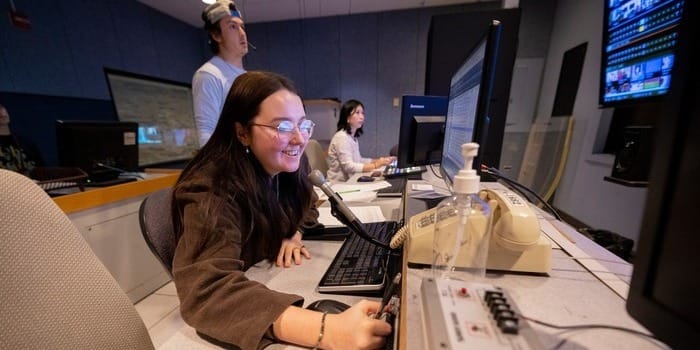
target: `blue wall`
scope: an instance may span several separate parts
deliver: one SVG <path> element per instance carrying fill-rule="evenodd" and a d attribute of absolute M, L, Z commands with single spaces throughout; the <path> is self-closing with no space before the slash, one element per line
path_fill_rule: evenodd
<path fill-rule="evenodd" d="M 17 9 L 28 16 L 32 25 L 31 30 L 23 30 L 12 26 L 6 16 L 4 6 L 0 18 L 0 103 L 6 106 L 11 116 L 11 130 L 17 137 L 39 149 L 45 165 L 57 165 L 55 138 L 55 119 L 101 120 L 116 120 L 103 68 L 107 67 L 189 83 L 194 72 L 207 57 L 206 38 L 201 28 L 195 28 L 156 11 L 134 0 L 63 0 L 59 1 L 39 0 L 15 1 Z"/>
<path fill-rule="evenodd" d="M 87 99 L 109 102 L 109 94 L 103 71 L 105 67 L 189 83 L 194 72 L 210 55 L 206 46 L 206 37 L 202 29 L 190 26 L 158 12 L 134 0 L 67 0 L 59 1 L 37 0 L 16 1 L 17 9 L 28 15 L 32 23 L 32 30 L 26 31 L 11 26 L 8 20 L 0 20 L 0 93 L 0 104 L 6 104 L 12 117 L 11 127 L 14 133 L 38 144 L 48 165 L 54 165 L 54 121 L 58 116 L 47 106 L 24 99 L 15 106 L 8 98 L 18 93 L 26 93 L 40 101 L 42 95 Z M 432 15 L 474 10 L 495 9 L 499 7 L 499 1 L 462 5 L 345 16 L 251 24 L 247 26 L 249 40 L 259 48 L 249 53 L 244 63 L 247 70 L 262 69 L 279 72 L 291 78 L 297 85 L 303 98 L 337 97 L 343 101 L 352 98 L 361 100 L 366 106 L 367 118 L 360 151 L 366 156 L 385 155 L 398 140 L 400 109 L 392 105 L 392 100 L 406 94 L 422 94 L 424 90 L 427 33 Z M 72 104 L 81 104 L 80 99 L 65 99 L 69 105 L 62 106 L 61 119 L 114 119 L 115 115 L 106 115 L 103 107 L 94 117 Z M 82 110 L 71 117 L 71 110 Z"/>
<path fill-rule="evenodd" d="M 5 6 L 0 24 L 0 91 L 101 99 L 110 99 L 103 71 L 104 66 L 178 81 L 189 82 L 194 71 L 206 59 L 204 50 L 205 38 L 201 29 L 190 26 L 154 10 L 134 0 L 51 0 L 23 0 L 15 2 L 18 10 L 28 15 L 32 25 L 31 30 L 22 30 L 12 26 L 5 15 Z"/>

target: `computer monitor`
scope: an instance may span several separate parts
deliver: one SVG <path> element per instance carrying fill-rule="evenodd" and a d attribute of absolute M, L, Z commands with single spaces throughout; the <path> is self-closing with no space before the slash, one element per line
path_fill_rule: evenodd
<path fill-rule="evenodd" d="M 489 109 L 491 100 L 501 32 L 501 22 L 494 20 L 489 26 L 487 32 L 472 50 L 464 62 L 452 76 L 448 101 L 444 142 L 440 169 L 448 185 L 452 184 L 455 174 L 465 166 L 461 150 L 461 145 L 470 142 L 476 142 L 480 144 L 479 156 L 475 157 L 474 166 L 479 174 L 481 156 L 485 151 L 486 140 L 489 123 Z"/>
<path fill-rule="evenodd" d="M 138 132 L 139 148 L 139 167 L 166 165 L 176 163 L 185 164 L 199 148 L 195 125 L 192 98 L 192 93 L 190 84 L 105 68 L 105 72 L 110 92 L 117 116 L 120 121 L 138 122 L 139 126 Z"/>
<path fill-rule="evenodd" d="M 441 158 L 441 152 L 444 135 L 445 116 L 447 112 L 447 96 L 426 96 L 402 95 L 401 114 L 397 160 L 397 167 L 402 168 L 438 163 Z"/>
<path fill-rule="evenodd" d="M 678 26 L 683 15 L 683 5 L 686 0 L 644 1 L 625 1 L 609 0 L 604 2 L 604 14 L 600 72 L 599 105 L 605 107 L 634 104 L 656 100 L 668 92 L 672 74 L 679 31 Z"/>
<path fill-rule="evenodd" d="M 134 171 L 138 169 L 138 161 L 139 157 L 137 136 L 138 124 L 133 122 L 84 121 L 70 120 L 55 120 L 58 160 L 60 166 L 80 168 L 88 174 L 91 182 L 101 182 L 116 179 L 122 170 L 127 171 Z"/>
<path fill-rule="evenodd" d="M 663 118 L 659 118 L 655 129 L 654 150 L 650 179 L 638 244 L 634 258 L 634 268 L 626 305 L 629 314 L 673 349 L 700 349 L 700 294 L 700 278 L 696 272 L 700 262 L 697 211 L 697 200 L 700 196 L 698 181 L 700 174 L 697 157 L 700 152 L 700 70 L 697 64 L 700 57 L 693 45 L 700 39 L 699 17 L 700 3 L 696 1 L 686 1 L 680 30 L 677 55 L 670 90 L 664 103 Z"/>

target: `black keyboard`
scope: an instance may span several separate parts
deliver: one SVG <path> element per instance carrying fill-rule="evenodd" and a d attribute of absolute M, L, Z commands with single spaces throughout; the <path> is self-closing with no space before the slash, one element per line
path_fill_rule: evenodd
<path fill-rule="evenodd" d="M 392 187 L 387 187 L 377 190 L 377 197 L 400 197 L 404 192 L 407 181 L 407 177 L 400 177 L 387 179 L 385 180 L 390 183 Z"/>
<path fill-rule="evenodd" d="M 403 168 L 399 168 L 395 166 L 391 165 L 387 165 L 384 170 L 383 175 L 386 178 L 403 177 L 411 175 L 418 174 L 425 172 L 428 169 L 424 166 L 414 166 Z"/>
<path fill-rule="evenodd" d="M 337 254 L 319 283 L 318 291 L 322 293 L 364 292 L 381 291 L 385 283 L 389 261 L 389 255 L 387 250 L 369 242 L 357 234 L 351 233 L 345 240 Z M 378 241 L 388 243 L 397 228 L 397 223 L 393 221 L 385 221 L 364 224 L 365 230 Z"/>

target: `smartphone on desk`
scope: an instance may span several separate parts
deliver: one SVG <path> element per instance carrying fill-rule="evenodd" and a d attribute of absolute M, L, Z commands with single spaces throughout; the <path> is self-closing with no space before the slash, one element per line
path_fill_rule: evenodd
<path fill-rule="evenodd" d="M 491 229 L 491 236 L 486 266 L 488 270 L 524 272 L 540 274 L 548 274 L 551 269 L 551 244 L 549 240 L 542 236 L 539 223 L 535 213 L 524 199 L 512 191 L 505 189 L 483 189 L 479 194 L 481 198 L 491 206 L 492 216 L 490 221 Z M 408 241 L 404 248 L 404 252 L 407 256 L 409 266 L 414 267 L 430 266 L 433 258 L 433 247 L 434 229 L 436 208 L 432 208 L 411 217 L 407 225 L 398 230 L 391 240 L 391 247 L 396 248 Z M 456 267 L 466 267 L 466 249 L 462 249 L 462 253 L 457 256 Z"/>

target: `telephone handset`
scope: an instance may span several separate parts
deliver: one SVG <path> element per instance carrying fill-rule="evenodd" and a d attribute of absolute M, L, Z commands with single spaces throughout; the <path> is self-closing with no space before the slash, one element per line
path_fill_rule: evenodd
<path fill-rule="evenodd" d="M 495 270 L 542 273 L 549 273 L 551 268 L 551 242 L 540 235 L 540 228 L 538 220 L 535 214 L 524 199 L 510 190 L 497 188 L 480 190 L 479 197 L 488 202 L 492 210 L 492 230 L 486 269 Z M 401 228 L 393 237 L 390 244 L 391 248 L 398 248 L 408 239 L 404 252 L 408 255 L 408 265 L 430 265 L 432 261 L 432 253 L 435 217 L 436 208 L 432 208 L 411 217 L 408 224 Z M 456 267 L 466 267 L 466 253 L 459 253 L 456 263 Z"/>

